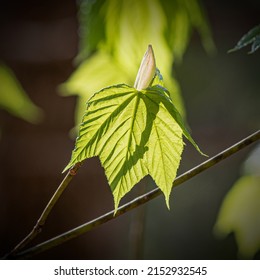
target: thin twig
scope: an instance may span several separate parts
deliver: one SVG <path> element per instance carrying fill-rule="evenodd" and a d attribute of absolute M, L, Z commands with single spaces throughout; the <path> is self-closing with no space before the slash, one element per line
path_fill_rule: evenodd
<path fill-rule="evenodd" d="M 77 163 L 70 169 L 59 186 L 54 194 L 51 198 L 41 215 L 37 222 L 30 233 L 17 245 L 15 247 L 7 256 L 8 257 L 14 255 L 23 248 L 37 236 L 42 230 L 48 216 L 56 203 L 61 195 L 77 172 L 81 165 L 81 163 Z"/>
<path fill-rule="evenodd" d="M 145 194 L 140 196 L 126 204 L 118 208 L 118 210 L 114 216 L 114 210 L 107 213 L 93 220 L 73 229 L 53 238 L 46 241 L 33 247 L 21 252 L 14 256 L 13 257 L 22 259 L 31 257 L 35 255 L 50 249 L 54 247 L 64 243 L 85 233 L 129 211 L 149 201 L 163 193 L 157 188 Z M 219 162 L 227 158 L 256 141 L 260 139 L 260 130 L 249 136 L 232 146 L 223 151 L 199 165 L 188 171 L 175 179 L 172 187 L 175 187 L 190 179 L 209 168 L 215 165 Z"/>
<path fill-rule="evenodd" d="M 134 211 L 133 211 L 130 224 L 129 235 L 129 258 L 132 259 L 143 259 L 144 240 L 145 232 L 146 208 L 144 204 L 143 206 L 138 208 Z M 142 181 L 138 188 L 134 190 L 134 193 L 136 197 L 141 195 L 147 191 L 147 188 L 150 177 L 145 177 Z"/>

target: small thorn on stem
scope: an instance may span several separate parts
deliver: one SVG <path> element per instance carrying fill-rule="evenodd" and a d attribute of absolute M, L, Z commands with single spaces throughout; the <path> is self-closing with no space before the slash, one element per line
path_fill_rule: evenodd
<path fill-rule="evenodd" d="M 77 173 L 78 169 L 82 166 L 82 162 L 80 162 L 76 163 L 69 171 L 69 173 L 71 176 L 75 176 Z"/>

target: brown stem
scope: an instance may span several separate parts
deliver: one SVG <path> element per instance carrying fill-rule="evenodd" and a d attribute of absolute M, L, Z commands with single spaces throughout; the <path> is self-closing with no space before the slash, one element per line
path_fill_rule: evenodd
<path fill-rule="evenodd" d="M 13 257 L 20 258 L 28 258 L 57 246 L 77 237 L 111 220 L 112 220 L 137 207 L 144 204 L 158 196 L 162 194 L 161 190 L 157 188 L 145 194 L 140 196 L 126 204 L 118 208 L 118 210 L 114 216 L 114 210 L 107 213 L 89 222 L 88 222 L 62 234 L 44 242 L 26 250 L 21 252 Z M 175 187 L 190 179 L 227 158 L 260 139 L 260 129 L 258 131 L 247 137 L 213 157 L 176 178 L 172 186 Z"/>
<path fill-rule="evenodd" d="M 54 194 L 51 198 L 41 215 L 37 222 L 30 233 L 18 244 L 15 247 L 6 257 L 10 257 L 10 256 L 14 255 L 27 245 L 30 242 L 40 233 L 41 233 L 43 227 L 51 211 L 61 195 L 66 188 L 69 184 L 72 179 L 76 174 L 81 165 L 81 163 L 77 163 L 70 169 L 59 186 Z"/>

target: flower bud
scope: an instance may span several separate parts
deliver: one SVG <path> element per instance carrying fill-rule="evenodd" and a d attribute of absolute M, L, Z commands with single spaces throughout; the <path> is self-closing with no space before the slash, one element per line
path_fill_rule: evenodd
<path fill-rule="evenodd" d="M 134 87 L 138 90 L 142 90 L 147 88 L 152 82 L 156 72 L 156 66 L 154 54 L 153 49 L 151 45 L 148 45 L 148 48 L 143 58 L 140 66 L 138 72 L 135 82 Z"/>

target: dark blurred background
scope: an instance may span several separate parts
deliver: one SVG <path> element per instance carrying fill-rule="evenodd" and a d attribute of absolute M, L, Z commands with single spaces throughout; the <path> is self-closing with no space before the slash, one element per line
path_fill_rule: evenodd
<path fill-rule="evenodd" d="M 0 147 L 0 255 L 5 254 L 30 231 L 50 198 L 63 178 L 61 172 L 69 160 L 74 143 L 68 132 L 74 125 L 74 111 L 77 97 L 62 97 L 57 90 L 58 86 L 68 78 L 75 68 L 73 62 L 78 50 L 78 39 L 77 2 L 72 0 L 54 1 L 0 1 L 0 59 L 10 67 L 34 103 L 43 109 L 44 117 L 41 123 L 34 125 L 14 117 L 1 109 L 0 114 L 1 135 Z M 204 152 L 211 156 L 226 148 L 259 128 L 260 112 L 260 51 L 250 55 L 244 50 L 231 54 L 226 54 L 246 32 L 259 23 L 260 2 L 256 0 L 240 1 L 223 1 L 212 0 L 203 2 L 208 15 L 217 49 L 215 56 L 208 56 L 202 48 L 198 35 L 194 33 L 182 63 L 174 66 L 174 73 L 181 86 L 189 124 L 192 129 L 192 135 Z M 173 190 L 171 198 L 171 212 L 166 209 L 163 197 L 158 198 L 145 205 L 146 217 L 143 255 L 144 259 L 237 259 L 237 245 L 233 234 L 222 240 L 215 239 L 212 231 L 222 199 L 241 173 L 241 165 L 254 146 L 247 148 L 214 167 Z M 42 233 L 32 244 L 38 243 L 70 229 L 113 209 L 113 199 L 102 168 L 97 158 L 87 160 L 52 212 Z M 34 257 L 38 259 L 118 259 L 131 258 L 129 247 L 129 230 L 134 210 L 80 237 Z M 178 174 L 183 172 L 205 160 L 191 145 L 187 144 Z"/>

